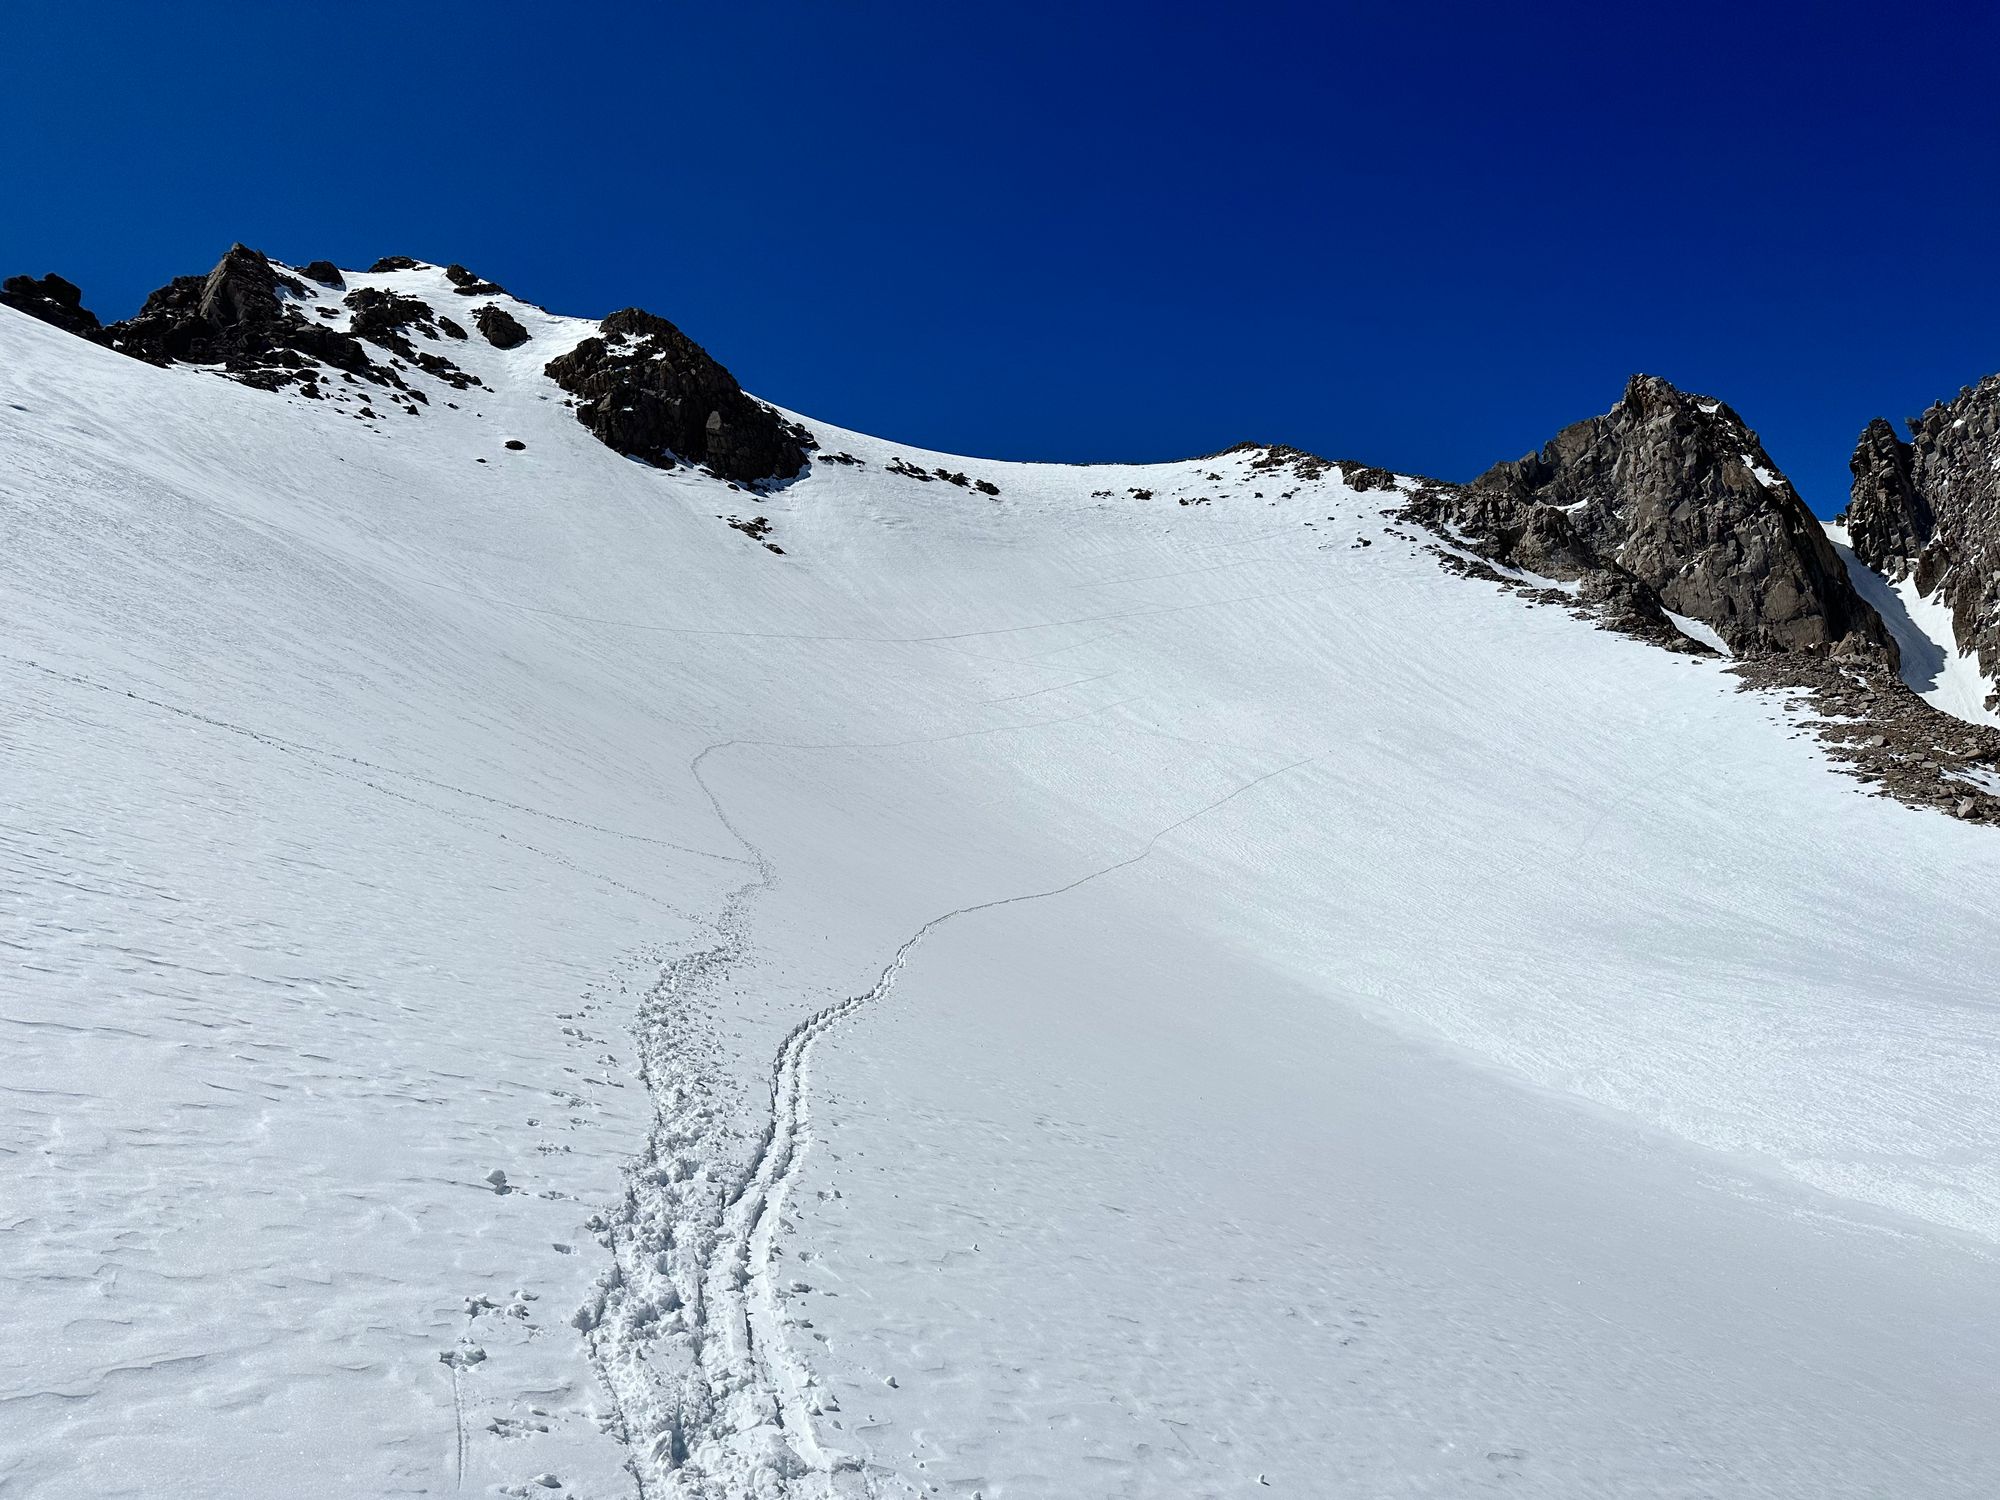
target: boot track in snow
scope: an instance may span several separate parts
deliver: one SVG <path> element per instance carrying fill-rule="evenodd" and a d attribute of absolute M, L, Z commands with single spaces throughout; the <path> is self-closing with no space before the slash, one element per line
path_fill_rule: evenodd
<path fill-rule="evenodd" d="M 781 1214 L 812 1143 L 808 1095 L 812 1055 L 819 1039 L 891 992 L 911 954 L 940 926 L 973 913 L 1055 897 L 1145 860 L 1166 837 L 1266 781 L 1311 762 L 1311 756 L 1254 777 L 1154 834 L 1139 851 L 1058 886 L 967 905 L 933 917 L 903 942 L 871 987 L 818 1010 L 786 1033 L 770 1071 L 769 1123 L 746 1167 L 725 1182 L 716 1165 L 727 1160 L 730 1130 L 716 1101 L 726 1090 L 717 1048 L 701 1025 L 720 987 L 753 965 L 745 918 L 751 902 L 777 883 L 771 861 L 735 825 L 701 771 L 708 757 L 743 740 L 712 744 L 692 759 L 690 771 L 757 873 L 729 896 L 713 922 L 717 943 L 663 964 L 635 1019 L 641 1074 L 655 1105 L 648 1146 L 628 1170 L 624 1202 L 596 1224 L 615 1259 L 576 1321 L 615 1409 L 615 1423 L 640 1497 L 715 1500 L 738 1496 L 875 1494 L 889 1476 L 823 1444 L 814 1422 L 823 1406 L 813 1373 L 787 1340 L 784 1299 L 772 1272 Z"/>

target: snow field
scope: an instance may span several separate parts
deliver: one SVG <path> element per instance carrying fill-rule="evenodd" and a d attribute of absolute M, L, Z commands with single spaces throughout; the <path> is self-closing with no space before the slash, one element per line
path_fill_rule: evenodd
<path fill-rule="evenodd" d="M 815 426 L 834 463 L 767 497 L 617 459 L 575 423 L 539 366 L 590 328 L 510 301 L 533 342 L 449 351 L 489 385 L 378 419 L 130 362 L 0 312 L 0 766 L 0 935 L 11 957 L 0 1174 L 10 1332 L 0 1363 L 0 1479 L 23 1494 L 986 1495 L 1967 1495 L 1995 1489 L 1992 1245 L 2000 1237 L 1990 836 L 1860 794 L 1769 699 L 1740 694 L 1717 664 L 1670 657 L 1442 572 L 1381 514 L 1395 495 L 1251 467 L 1251 455 L 1095 468 L 979 463 Z M 356 277 L 452 305 L 439 272 Z M 892 463 L 985 478 L 1001 495 L 894 474 Z M 782 558 L 723 524 L 766 515 Z"/>

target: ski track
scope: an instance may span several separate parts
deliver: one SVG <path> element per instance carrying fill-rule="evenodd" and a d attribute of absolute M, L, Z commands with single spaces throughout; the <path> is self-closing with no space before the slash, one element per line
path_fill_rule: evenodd
<path fill-rule="evenodd" d="M 466 1438 L 462 1389 L 458 1364 L 454 1360 L 448 1364 L 452 1388 L 455 1429 L 454 1489 L 463 1489 L 466 1448 Z"/>
<path fill-rule="evenodd" d="M 37 671 L 56 680 L 136 702 L 185 720 L 248 739 L 279 751 L 340 762 L 371 772 L 403 778 L 431 788 L 518 813 L 621 840 L 653 845 L 717 861 L 740 862 L 733 857 L 622 829 L 612 828 L 537 808 L 340 752 L 291 740 L 72 672 L 63 672 L 26 657 L 0 656 L 1 660 Z"/>
<path fill-rule="evenodd" d="M 1993 1500 L 1992 1324 L 1992 857 L 1952 822 L 1862 800 L 1788 724 L 1698 666 L 1438 575 L 1433 550 L 1342 465 L 1293 481 L 1248 454 L 1095 469 L 923 456 L 1005 480 L 1003 506 L 896 481 L 898 445 L 800 420 L 853 461 L 767 493 L 792 557 L 780 566 L 708 523 L 722 488 L 609 454 L 546 386 L 546 358 L 601 330 L 512 302 L 536 341 L 515 354 L 463 343 L 484 392 L 404 425 L 123 359 L 0 309 L 2 601 L 17 627 L 0 875 L 16 1058 L 5 1227 L 13 1232 L 0 1494 L 49 1495 L 424 1492 L 814 1500 L 993 1494 L 1362 1493 L 1696 1494 Z M 918 770 L 912 789 L 942 802 L 991 777 L 992 802 L 929 828 L 912 801 L 861 861 L 833 841 L 898 789 L 873 754 L 988 736 L 1049 758 L 956 752 Z M 563 992 L 618 953 L 566 1022 L 617 1005 L 645 1088 L 610 1116 L 611 1053 L 582 1077 L 523 998 Z M 1070 920 L 1111 887 L 926 942 L 957 917 L 1059 896 L 1148 859 L 1101 933 Z M 794 919 L 849 870 L 876 872 L 862 950 Z M 1012 1252 L 954 1280 L 948 1216 L 987 1200 Z M 521 1268 L 577 1309 L 562 1333 L 485 1297 Z M 1268 792 L 1174 844 L 1165 840 L 1318 751 L 1295 813 Z M 817 1249 L 849 1280 L 813 1330 L 802 1279 Z M 352 279 L 462 310 L 430 267 Z M 828 1073 L 895 1106 L 851 1112 L 812 1096 Z M 502 1189 L 478 1172 L 531 1148 L 546 1165 Z M 876 1394 L 921 1349 L 931 1388 Z M 1052 856 L 1064 820 L 1106 833 Z M 820 806 L 781 772 L 826 771 Z M 902 988 L 921 949 L 934 992 Z"/>
<path fill-rule="evenodd" d="M 490 827 L 459 810 L 429 802 L 369 778 L 369 774 L 399 777 L 451 794 L 597 834 L 650 844 L 729 863 L 743 863 L 737 856 L 722 855 L 549 812 L 323 748 L 295 742 L 78 674 L 58 671 L 31 660 L 0 654 L 0 661 L 31 668 L 56 681 L 146 705 L 187 722 L 240 737 L 310 765 L 317 773 L 358 786 L 441 818 L 482 838 L 497 838 L 577 874 L 642 900 L 696 926 L 701 920 L 670 901 L 560 853 Z M 341 764 L 358 768 L 358 772 L 339 769 Z"/>
<path fill-rule="evenodd" d="M 770 1070 L 768 1119 L 747 1165 L 734 1175 L 718 1171 L 735 1137 L 721 1102 L 730 1094 L 718 1049 L 704 1026 L 718 991 L 753 965 L 746 916 L 754 900 L 778 884 L 772 861 L 736 825 L 701 769 L 710 756 L 734 746 L 764 743 L 731 738 L 705 748 L 688 769 L 756 873 L 728 895 L 712 924 L 716 942 L 663 963 L 635 1018 L 641 1076 L 654 1102 L 654 1125 L 616 1214 L 595 1223 L 614 1260 L 575 1320 L 614 1408 L 613 1426 L 628 1450 L 628 1465 L 639 1499 L 718 1500 L 738 1496 L 833 1496 L 856 1491 L 873 1497 L 897 1477 L 822 1443 L 814 1418 L 835 1408 L 787 1337 L 785 1298 L 773 1270 L 783 1212 L 812 1144 L 809 1094 L 813 1053 L 820 1039 L 891 992 L 910 957 L 940 926 L 976 913 L 1059 896 L 1146 860 L 1170 835 L 1274 778 L 1312 763 L 1310 756 L 1259 774 L 1155 833 L 1138 851 L 1060 885 L 966 905 L 934 916 L 903 941 L 871 987 L 811 1013 L 784 1036 Z"/>

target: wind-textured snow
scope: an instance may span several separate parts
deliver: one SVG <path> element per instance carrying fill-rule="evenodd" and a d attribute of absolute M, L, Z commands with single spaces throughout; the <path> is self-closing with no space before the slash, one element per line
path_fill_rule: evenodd
<path fill-rule="evenodd" d="M 0 309 L 0 912 L 8 1070 L 0 1085 L 0 1489 L 9 1495 L 1146 1496 L 1966 1496 L 2000 1493 L 1996 1003 L 2000 841 L 1837 777 L 1779 700 L 1742 693 L 1718 662 L 1675 657 L 1442 571 L 1374 491 L 1252 466 L 1252 453 L 1133 468 L 986 464 L 813 425 L 823 459 L 768 496 L 619 459 L 581 428 L 540 366 L 592 329 L 507 300 L 534 338 L 504 354 L 473 339 L 448 351 L 488 384 L 380 417 L 126 360 Z M 355 277 L 455 308 L 438 271 Z M 764 515 L 782 555 L 725 524 Z"/>

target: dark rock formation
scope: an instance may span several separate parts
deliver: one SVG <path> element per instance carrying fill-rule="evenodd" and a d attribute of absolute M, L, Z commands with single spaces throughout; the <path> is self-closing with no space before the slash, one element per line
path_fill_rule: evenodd
<path fill-rule="evenodd" d="M 1895 657 L 1895 645 L 1881 619 L 1855 592 L 1821 527 L 1736 413 L 1719 401 L 1683 393 L 1656 377 L 1634 376 L 1611 413 L 1567 427 L 1534 455 L 1497 466 L 1463 489 L 1431 486 L 1411 513 L 1484 557 L 1560 581 L 1585 580 L 1596 592 L 1616 597 L 1629 617 L 1650 620 L 1660 607 L 1710 625 L 1738 657 L 1794 652 Z"/>
<path fill-rule="evenodd" d="M 602 320 L 602 336 L 590 338 L 548 364 L 545 372 L 578 401 L 577 416 L 599 439 L 618 452 L 666 467 L 680 461 L 704 465 L 720 477 L 745 485 L 794 478 L 804 469 L 810 436 L 743 392 L 731 374 L 667 320 L 638 309 L 625 309 Z"/>
<path fill-rule="evenodd" d="M 242 383 L 273 391 L 294 387 L 308 397 L 344 400 L 358 381 L 389 390 L 388 402 L 414 414 L 430 397 L 406 378 L 414 368 L 460 390 L 482 382 L 424 343 L 467 338 L 467 330 L 420 299 L 377 287 L 355 288 L 343 297 L 348 326 L 340 329 L 341 310 L 323 300 L 320 288 L 345 289 L 344 277 L 329 261 L 312 262 L 302 279 L 239 243 L 207 275 L 179 277 L 150 295 L 135 317 L 104 327 L 82 306 L 79 289 L 60 277 L 13 277 L 0 286 L 0 302 L 137 359 L 156 364 L 191 363 L 209 366 Z M 546 365 L 546 373 L 575 399 L 578 418 L 612 449 L 658 464 L 700 463 L 733 484 L 753 485 L 794 478 L 804 469 L 811 436 L 743 392 L 731 374 L 666 320 L 630 308 L 603 321 L 600 334 Z M 473 312 L 482 336 L 499 349 L 517 348 L 530 337 L 517 317 L 488 303 Z M 459 293 L 499 295 L 498 287 L 455 263 L 445 274 Z M 416 269 L 424 263 L 392 255 L 374 262 L 373 273 Z M 363 405 L 360 416 L 374 418 L 374 405 Z"/>
<path fill-rule="evenodd" d="M 530 336 L 521 323 L 505 310 L 495 305 L 487 304 L 474 310 L 474 320 L 483 337 L 494 347 L 504 350 L 514 348 L 529 340 Z"/>
<path fill-rule="evenodd" d="M 1396 476 L 1380 468 L 1349 461 L 1337 461 L 1288 445 L 1245 442 L 1223 452 L 1248 455 L 1248 468 L 1256 474 L 1310 482 L 1337 470 L 1337 477 L 1350 488 L 1362 492 L 1378 488 L 1393 488 Z"/>
<path fill-rule="evenodd" d="M 1210 459 L 1243 455 L 1249 470 L 1256 474 L 1312 482 L 1331 471 L 1338 471 L 1338 477 L 1348 488 L 1358 492 L 1395 489 L 1398 476 L 1387 469 L 1348 460 L 1334 460 L 1288 445 L 1244 441 L 1215 454 L 1199 455 Z M 1205 477 L 1218 480 L 1223 476 L 1211 473 Z"/>
<path fill-rule="evenodd" d="M 406 336 L 406 329 L 438 332 L 430 307 L 419 300 L 381 289 L 364 288 L 349 292 L 343 300 L 352 313 L 349 326 L 355 335 L 410 357 L 413 352 Z"/>
<path fill-rule="evenodd" d="M 1928 598 L 1939 592 L 1950 609 L 1957 649 L 1977 653 L 1980 670 L 1990 679 L 2000 672 L 2000 375 L 1994 375 L 1910 420 L 1911 441 L 1904 444 L 1882 418 L 1872 421 L 1862 435 L 1851 463 L 1854 480 L 1846 521 L 1857 558 L 1892 579 L 1912 578 L 1919 593 Z"/>
<path fill-rule="evenodd" d="M 1928 502 L 1914 487 L 1914 448 L 1897 437 L 1893 428 L 1885 419 L 1874 418 L 1864 430 L 1849 464 L 1853 478 L 1847 522 L 1856 556 L 1894 580 L 1906 576 L 1934 528 L 1934 517 Z"/>
<path fill-rule="evenodd" d="M 80 288 L 60 276 L 50 273 L 39 279 L 24 275 L 10 277 L 0 284 L 0 304 L 24 313 L 72 334 L 88 337 L 96 334 L 100 327 L 99 319 L 82 305 Z"/>
<path fill-rule="evenodd" d="M 217 328 L 267 321 L 280 315 L 280 288 L 301 297 L 308 293 L 299 278 L 280 274 L 265 256 L 239 243 L 233 246 L 203 280 L 198 310 L 202 318 Z"/>
<path fill-rule="evenodd" d="M 353 311 L 350 326 L 356 336 L 391 351 L 449 385 L 462 390 L 481 381 L 443 357 L 417 348 L 409 336 L 413 332 L 435 339 L 444 334 L 427 303 L 379 288 L 362 288 L 349 292 L 343 301 Z"/>
<path fill-rule="evenodd" d="M 313 296 L 297 278 L 280 274 L 262 254 L 238 244 L 205 276 L 180 277 L 150 295 L 135 318 L 107 326 L 100 338 L 111 347 L 136 358 L 159 364 L 186 362 L 217 365 L 243 382 L 271 390 L 308 379 L 315 361 L 355 375 L 379 379 L 364 349 L 353 337 L 305 318 L 280 295 Z"/>
<path fill-rule="evenodd" d="M 1629 572 L 1587 551 L 1568 555 L 1577 559 L 1575 572 L 1561 572 L 1563 553 L 1549 554 L 1550 568 L 1529 568 L 1525 562 L 1501 562 L 1501 566 L 1535 573 L 1546 579 L 1578 584 L 1574 593 L 1548 587 L 1517 575 L 1511 576 L 1460 549 L 1453 526 L 1442 520 L 1438 507 L 1459 494 L 1450 487 L 1430 487 L 1399 511 L 1385 512 L 1423 525 L 1451 543 L 1426 548 L 1448 572 L 1494 584 L 1519 595 L 1531 604 L 1558 607 L 1606 628 L 1681 655 L 1713 655 L 1709 647 L 1688 637 L 1668 617 L 1655 591 Z M 1530 549 L 1524 549 L 1515 556 L 1537 555 Z"/>
<path fill-rule="evenodd" d="M 180 277 L 150 295 L 136 316 L 87 335 L 126 355 L 156 364 L 193 363 L 214 366 L 243 383 L 274 391 L 296 385 L 305 395 L 319 396 L 326 367 L 348 377 L 397 390 L 407 410 L 428 399 L 403 378 L 412 364 L 461 389 L 477 380 L 450 362 L 411 343 L 411 329 L 435 339 L 441 331 L 426 304 L 372 288 L 351 292 L 345 301 L 353 313 L 349 332 L 327 326 L 336 311 L 326 305 L 307 310 L 321 295 L 301 279 L 277 268 L 261 253 L 238 244 L 205 276 Z M 397 357 L 384 360 L 370 353 L 371 343 Z"/>
<path fill-rule="evenodd" d="M 445 274 L 457 294 L 466 296 L 481 295 L 504 295 L 504 288 L 492 282 L 482 279 L 462 265 L 454 263 L 445 267 Z"/>
<path fill-rule="evenodd" d="M 1835 767 L 1898 801 L 1980 823 L 2000 823 L 2000 732 L 1965 723 L 1931 707 L 1899 678 L 1896 652 L 1881 619 L 1855 594 L 1824 533 L 1733 411 L 1719 401 L 1682 394 L 1663 381 L 1636 376 L 1613 412 L 1566 429 L 1535 455 L 1496 467 L 1467 487 L 1424 485 L 1402 514 L 1437 532 L 1442 565 L 1665 645 L 1662 607 L 1709 624 L 1740 658 L 1730 668 L 1748 688 L 1781 692 L 1787 712 L 1821 742 Z M 1952 515 L 2000 516 L 1994 461 L 2000 457 L 2000 376 L 1989 385 L 1919 419 L 1915 445 L 1900 444 L 1884 422 L 1870 425 L 1855 456 L 1854 536 L 1871 561 L 1949 578 L 1955 567 L 1932 562 Z M 1538 586 L 1521 573 L 1580 583 L 1575 595 Z M 1993 579 L 1997 554 L 1979 572 Z M 1508 576 L 1479 558 L 1520 571 Z"/>

